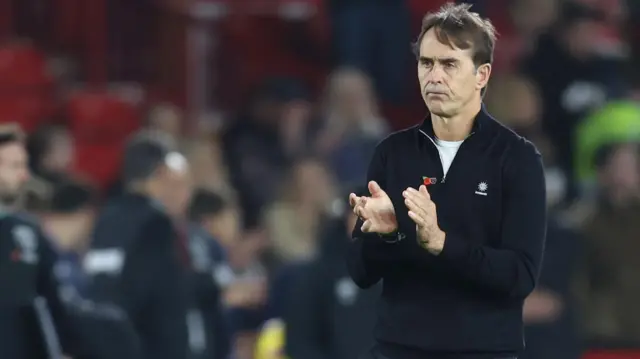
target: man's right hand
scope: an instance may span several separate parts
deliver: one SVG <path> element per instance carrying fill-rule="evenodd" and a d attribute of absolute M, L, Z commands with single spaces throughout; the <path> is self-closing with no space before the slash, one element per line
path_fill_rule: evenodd
<path fill-rule="evenodd" d="M 357 216 L 363 220 L 363 224 L 361 230 L 366 233 L 373 233 L 386 234 L 395 232 L 398 228 L 395 212 L 392 201 L 386 193 L 375 181 L 368 182 L 368 188 L 371 196 L 362 196 L 360 197 L 353 193 L 350 194 L 349 201 L 353 211 Z"/>

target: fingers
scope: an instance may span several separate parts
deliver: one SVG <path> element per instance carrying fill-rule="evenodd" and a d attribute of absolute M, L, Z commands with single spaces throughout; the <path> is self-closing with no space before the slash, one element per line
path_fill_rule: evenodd
<path fill-rule="evenodd" d="M 354 214 L 360 218 L 362 219 L 363 218 L 367 217 L 364 212 L 365 207 L 367 202 L 367 197 L 362 196 L 364 197 L 356 197 L 355 202 L 353 209 Z"/>
<path fill-rule="evenodd" d="M 433 216 L 420 214 L 413 211 L 409 211 L 408 214 L 409 216 L 419 228 L 429 228 L 435 225 L 436 220 Z"/>
<path fill-rule="evenodd" d="M 361 231 L 365 233 L 371 232 L 372 222 L 371 220 L 365 220 L 362 226 L 361 227 Z"/>
<path fill-rule="evenodd" d="M 349 196 L 349 206 L 350 206 L 353 213 L 357 215 L 359 213 L 356 213 L 356 205 L 357 207 L 359 200 L 360 202 L 360 197 L 356 196 L 356 194 L 355 193 L 351 193 Z"/>
<path fill-rule="evenodd" d="M 426 204 L 420 204 L 413 198 L 405 198 L 405 204 L 409 210 L 422 217 L 426 217 L 428 214 L 428 210 L 425 205 Z"/>
<path fill-rule="evenodd" d="M 411 219 L 415 222 L 418 227 L 422 228 L 426 226 L 428 224 L 427 223 L 426 219 L 412 211 L 409 211 L 408 214 Z"/>
<path fill-rule="evenodd" d="M 354 193 L 350 193 L 349 198 L 349 203 L 351 208 L 354 208 L 357 202 L 358 198 L 358 196 Z"/>
<path fill-rule="evenodd" d="M 435 205 L 431 200 L 425 186 L 419 186 L 421 187 L 417 190 L 413 188 L 408 188 L 402 193 L 405 198 L 405 204 L 409 210 L 409 217 L 420 227 L 432 226 L 435 216 Z"/>
<path fill-rule="evenodd" d="M 418 190 L 411 188 L 407 188 L 403 193 L 403 197 L 412 201 L 424 210 L 427 211 L 431 210 L 431 206 L 435 208 L 433 202 L 432 202 L 428 193 L 426 195 Z"/>
<path fill-rule="evenodd" d="M 404 191 L 409 194 L 422 197 L 426 199 L 431 200 L 430 195 L 428 191 L 424 185 L 421 185 L 418 190 L 415 189 L 411 187 L 408 188 Z"/>
<path fill-rule="evenodd" d="M 374 181 L 370 181 L 368 184 L 368 188 L 371 195 L 374 197 L 383 193 L 385 192 L 381 189 L 381 188 L 378 183 Z"/>
<path fill-rule="evenodd" d="M 360 205 L 362 197 L 357 196 L 355 193 L 351 193 L 349 196 L 349 203 L 354 213 L 357 214 L 357 207 Z"/>

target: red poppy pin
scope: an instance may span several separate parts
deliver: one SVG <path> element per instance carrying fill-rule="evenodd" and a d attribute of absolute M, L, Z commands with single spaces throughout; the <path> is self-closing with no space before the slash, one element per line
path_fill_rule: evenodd
<path fill-rule="evenodd" d="M 437 180 L 436 178 L 431 177 L 427 177 L 423 176 L 423 185 L 428 186 L 435 184 L 436 184 Z"/>

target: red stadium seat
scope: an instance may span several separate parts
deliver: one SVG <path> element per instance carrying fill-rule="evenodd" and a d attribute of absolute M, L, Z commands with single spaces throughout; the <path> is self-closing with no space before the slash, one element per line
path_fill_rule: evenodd
<path fill-rule="evenodd" d="M 137 104 L 114 92 L 98 90 L 89 90 L 73 93 L 67 104 L 66 110 L 71 131 L 78 140 L 88 140 L 94 142 L 110 142 L 117 141 L 127 136 L 139 128 L 141 114 Z"/>
<path fill-rule="evenodd" d="M 13 44 L 5 47 L 0 47 L 0 89 L 12 89 L 24 91 L 34 88 L 39 88 L 49 86 L 53 83 L 53 79 L 47 70 L 46 58 L 35 48 L 28 44 Z"/>
<path fill-rule="evenodd" d="M 120 168 L 124 141 L 109 143 L 94 143 L 83 141 L 76 141 L 75 171 L 83 177 L 90 181 L 98 188 L 104 191 L 117 180 Z"/>
<path fill-rule="evenodd" d="M 52 114 L 53 110 L 52 100 L 53 80 L 47 69 L 46 59 L 36 48 L 27 43 L 15 43 L 0 48 L 0 122 L 18 122 L 25 131 L 32 131 L 43 121 Z"/>
<path fill-rule="evenodd" d="M 141 123 L 141 114 L 138 106 L 119 94 L 109 91 L 90 91 L 79 91 L 71 96 L 66 106 L 70 129 L 76 141 L 76 163 L 77 171 L 86 176 L 102 189 L 106 189 L 117 177 L 119 170 L 123 147 L 128 136 L 138 129 Z"/>
<path fill-rule="evenodd" d="M 238 104 L 238 100 L 244 97 L 246 89 L 254 87 L 267 77 L 275 75 L 290 76 L 302 79 L 313 88 L 320 87 L 325 77 L 325 63 L 321 60 L 311 61 L 301 56 L 299 49 L 294 46 L 291 34 L 303 28 L 304 33 L 298 33 L 300 37 L 305 36 L 312 46 L 327 47 L 325 53 L 329 53 L 328 44 L 329 29 L 323 16 L 323 8 L 317 0 L 241 0 L 234 3 L 232 14 L 220 22 L 218 29 L 220 45 L 218 52 L 217 74 L 219 82 L 226 84 L 224 93 L 219 94 L 222 98 L 220 102 L 231 107 Z"/>
<path fill-rule="evenodd" d="M 52 100 L 53 82 L 52 76 L 48 73 L 46 59 L 36 48 L 27 43 L 14 43 L 0 48 L 0 122 L 18 122 L 27 131 L 32 131 L 43 121 L 52 114 L 53 110 Z"/>
<path fill-rule="evenodd" d="M 41 124 L 44 119 L 44 114 L 48 112 L 48 104 L 45 98 L 40 96 L 18 95 L 4 95 L 0 96 L 0 123 L 14 122 L 19 123 L 23 130 L 30 132 L 34 130 Z"/>

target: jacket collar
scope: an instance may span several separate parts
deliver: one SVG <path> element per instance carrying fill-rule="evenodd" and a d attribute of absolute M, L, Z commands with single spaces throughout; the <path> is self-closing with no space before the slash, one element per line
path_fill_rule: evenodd
<path fill-rule="evenodd" d="M 483 102 L 480 110 L 474 119 L 471 134 L 478 135 L 487 133 L 488 127 L 490 126 L 490 122 L 494 121 L 490 114 L 487 112 L 486 107 Z M 421 124 L 417 128 L 417 129 L 430 137 L 430 138 L 435 139 L 435 134 L 433 129 L 432 120 L 429 112 Z"/>

